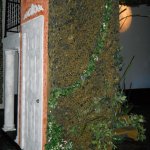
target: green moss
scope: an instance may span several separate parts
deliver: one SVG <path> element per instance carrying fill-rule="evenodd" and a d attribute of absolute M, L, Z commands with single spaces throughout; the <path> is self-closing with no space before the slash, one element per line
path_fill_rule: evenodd
<path fill-rule="evenodd" d="M 118 70 L 120 63 L 118 51 L 118 16 L 119 4 L 111 0 L 88 0 L 67 0 L 63 1 L 59 0 L 50 1 L 49 24 L 49 53 L 50 75 L 50 92 L 48 122 L 48 142 L 46 146 L 47 149 L 61 149 L 56 146 L 63 146 L 67 149 L 83 150 L 94 149 L 106 149 L 114 146 L 112 142 L 113 136 L 113 131 L 117 118 L 120 114 L 120 110 L 121 106 L 125 100 L 123 95 L 118 90 L 118 85 L 119 79 Z M 67 141 L 67 146 L 63 141 Z M 70 148 L 67 148 L 69 144 Z"/>

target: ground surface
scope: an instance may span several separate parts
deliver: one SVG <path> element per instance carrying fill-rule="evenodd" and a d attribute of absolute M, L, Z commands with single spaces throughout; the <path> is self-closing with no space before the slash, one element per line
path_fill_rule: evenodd
<path fill-rule="evenodd" d="M 19 146 L 18 148 L 17 145 L 12 141 L 14 140 L 11 140 L 5 133 L 4 134 L 2 130 L 0 130 L 0 150 L 19 150 Z"/>
<path fill-rule="evenodd" d="M 145 105 L 147 106 L 143 105 L 136 105 L 138 106 L 134 106 L 133 110 L 131 111 L 138 114 L 143 114 L 146 120 L 145 127 L 147 129 L 146 133 L 147 139 L 143 142 L 137 142 L 129 140 L 119 145 L 118 146 L 118 150 L 150 150 L 150 105 Z M 20 150 L 10 137 L 5 133 L 1 130 L 0 131 L 0 150 Z M 3 116 L 4 114 L 2 110 L 0 110 L 0 127 L 4 126 L 3 125 Z"/>
<path fill-rule="evenodd" d="M 14 133 L 9 133 L 10 136 L 7 135 L 9 134 L 4 133 L 0 128 L 0 146 L 0 150 L 20 150 L 20 149 L 15 143 L 12 139 L 13 138 L 15 138 L 15 134 L 17 133 L 12 132 Z M 3 124 L 4 121 L 3 117 L 4 115 L 4 111 L 2 110 L 0 110 L 0 127 L 1 129 L 2 128 L 4 123 Z"/>

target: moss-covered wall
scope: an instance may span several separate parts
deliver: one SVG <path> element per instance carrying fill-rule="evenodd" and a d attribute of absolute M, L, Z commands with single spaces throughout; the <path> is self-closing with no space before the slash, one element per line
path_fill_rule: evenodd
<path fill-rule="evenodd" d="M 99 36 L 100 32 L 100 28 L 103 22 L 103 14 L 104 4 L 105 0 L 53 0 L 55 1 L 50 0 L 49 13 L 49 50 L 50 84 L 51 82 L 50 89 L 57 88 L 61 88 L 68 87 L 81 78 L 81 74 L 86 70 L 90 57 L 97 44 L 97 40 Z M 96 68 L 93 74 L 86 80 L 84 84 L 72 93 L 67 96 L 63 96 L 58 99 L 58 104 L 55 110 L 52 111 L 56 119 L 58 124 L 62 125 L 65 132 L 64 137 L 66 140 L 70 140 L 73 142 L 75 150 L 87 150 L 91 149 L 91 143 L 93 136 L 91 130 L 88 126 L 91 122 L 99 122 L 111 118 L 112 111 L 109 104 L 117 89 L 118 75 L 114 60 L 114 56 L 116 52 L 118 45 L 118 39 L 117 35 L 118 27 L 118 3 L 112 3 L 113 11 L 110 23 L 109 22 L 108 33 L 103 51 L 99 57 L 96 63 Z M 107 105 L 100 106 L 100 110 L 98 113 L 91 109 L 97 99 L 107 97 Z"/>
<path fill-rule="evenodd" d="M 3 87 L 3 56 L 2 41 L 2 0 L 0 0 L 0 105 L 2 103 L 3 89 L 2 85 Z"/>

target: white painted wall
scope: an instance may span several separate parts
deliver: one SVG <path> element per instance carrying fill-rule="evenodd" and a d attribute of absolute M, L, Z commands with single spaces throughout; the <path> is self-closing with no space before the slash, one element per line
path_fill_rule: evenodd
<path fill-rule="evenodd" d="M 120 33 L 120 43 L 122 47 L 123 45 L 122 55 L 124 59 L 124 66 L 123 70 L 125 70 L 126 67 L 129 63 L 133 55 L 135 58 L 130 69 L 129 70 L 127 75 L 126 76 L 126 82 L 125 80 L 126 89 L 129 89 L 130 87 L 131 82 L 132 83 L 132 87 L 131 88 L 150 88 L 150 17 L 148 18 L 137 17 L 133 17 L 132 23 L 130 28 L 126 32 L 122 33 Z M 137 14 L 150 16 L 150 7 L 143 5 L 139 6 L 141 7 L 134 7 L 132 8 L 133 14 Z M 123 72 L 124 71 L 120 72 L 123 73 Z"/>

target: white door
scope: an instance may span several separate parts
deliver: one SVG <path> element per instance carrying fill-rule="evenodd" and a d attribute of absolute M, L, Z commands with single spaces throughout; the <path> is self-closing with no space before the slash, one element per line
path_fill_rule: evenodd
<path fill-rule="evenodd" d="M 22 27 L 23 38 L 22 43 L 23 60 L 22 64 L 23 74 L 22 78 L 23 76 L 22 106 L 23 107 L 22 114 L 23 119 L 22 126 L 23 130 L 22 139 L 23 146 L 22 146 L 24 150 L 42 150 L 42 115 L 43 107 L 42 109 L 43 103 L 42 105 L 43 99 L 43 37 L 44 37 L 43 33 L 44 29 L 44 16 L 40 16 L 28 22 L 23 24 Z"/>

